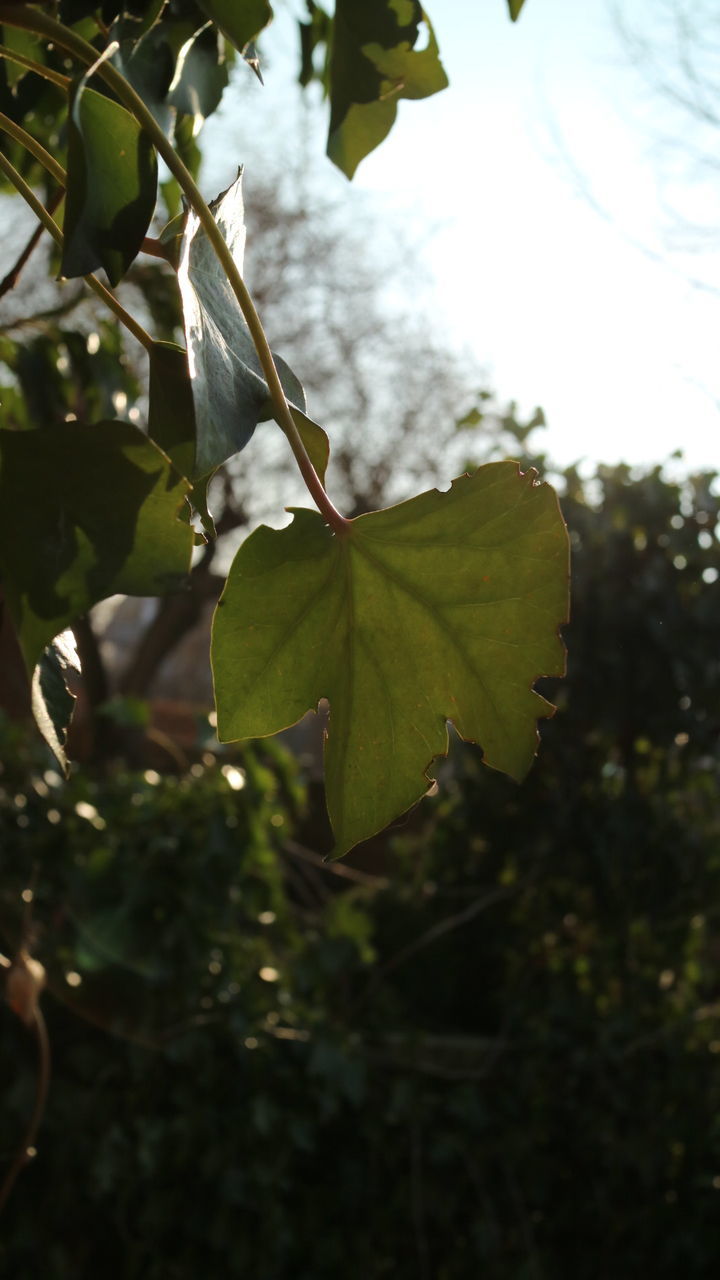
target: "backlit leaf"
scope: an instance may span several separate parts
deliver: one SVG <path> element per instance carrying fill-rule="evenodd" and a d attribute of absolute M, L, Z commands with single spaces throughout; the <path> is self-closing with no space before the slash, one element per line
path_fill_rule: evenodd
<path fill-rule="evenodd" d="M 197 430 L 195 474 L 202 474 L 215 468 L 247 445 L 258 423 L 273 416 L 269 392 L 252 339 L 236 298 L 213 249 L 194 212 L 188 212 L 178 276 L 182 299 Z M 210 206 L 238 268 L 242 272 L 245 237 L 241 176 Z M 296 414 L 305 415 L 305 398 L 301 384 L 282 359 L 274 357 L 285 393 L 294 409 L 301 434 L 306 428 Z M 318 424 L 312 424 L 307 430 L 321 443 Z"/>
<path fill-rule="evenodd" d="M 196 426 L 193 393 L 186 350 L 172 343 L 154 342 L 149 355 L 149 395 L 148 434 L 167 454 L 181 473 L 193 481 L 193 489 L 189 497 L 205 522 L 208 515 L 205 503 L 205 494 L 210 477 L 209 473 L 199 471 L 195 463 L 196 441 Z M 329 458 L 329 440 L 323 429 L 295 406 L 291 406 L 291 412 L 306 449 L 320 478 L 324 481 Z"/>
<path fill-rule="evenodd" d="M 139 251 L 154 211 L 157 192 L 157 160 L 153 146 L 132 115 L 117 103 L 86 87 L 87 77 L 83 77 L 72 87 L 68 119 L 68 173 L 61 275 L 67 277 L 83 276 L 103 266 L 112 286 L 122 278 Z"/>
<path fill-rule="evenodd" d="M 291 525 L 279 531 L 261 527 L 239 549 L 214 621 L 212 651 L 220 740 L 269 735 L 296 722 L 324 696 L 331 704 L 325 763 L 327 804 L 340 855 L 408 809 L 428 790 L 431 760 L 447 751 L 447 719 L 465 739 L 481 744 L 487 764 L 520 780 L 531 765 L 537 746 L 536 720 L 553 710 L 531 687 L 538 676 L 563 674 L 565 650 L 557 632 L 567 614 L 568 548 L 566 531 L 554 491 L 511 462 L 490 464 L 456 481 L 448 493 L 432 491 L 395 507 L 357 518 L 346 535 L 335 536 L 317 513 L 298 509 Z"/>
<path fill-rule="evenodd" d="M 142 98 L 164 132 L 169 135 L 176 115 L 167 100 L 175 71 L 179 50 L 192 34 L 192 24 L 158 23 L 140 36 L 133 20 L 124 17 L 114 24 L 112 34 L 119 45 L 112 57 L 112 62 Z"/>
<path fill-rule="evenodd" d="M 328 437 L 325 430 L 295 406 L 290 406 L 292 416 L 301 438 L 315 470 L 323 483 L 329 459 L 330 449 Z"/>
<path fill-rule="evenodd" d="M 260 64 L 260 58 L 254 41 L 250 41 L 243 51 L 242 57 L 247 66 L 251 69 L 260 83 L 264 85 L 264 81 Z"/>
<path fill-rule="evenodd" d="M 112 594 L 157 595 L 178 587 L 189 570 L 193 538 L 191 529 L 177 517 L 189 487 L 157 447 L 135 427 L 118 421 L 89 426 L 72 422 L 60 426 L 24 432 L 0 431 L 0 574 L 28 670 L 32 672 L 49 642 L 96 602 Z"/>
<path fill-rule="evenodd" d="M 77 656 L 67 634 L 61 634 L 46 648 L 34 670 L 31 688 L 32 709 L 37 726 L 64 773 L 68 772 L 68 764 L 65 748 L 68 730 L 77 697 L 67 687 L 66 674 L 69 669 L 80 670 Z"/>
<path fill-rule="evenodd" d="M 207 496 L 209 483 L 214 473 L 196 474 L 195 463 L 196 430 L 193 396 L 186 351 L 174 343 L 154 342 L 149 354 L 149 391 L 148 432 L 152 440 L 162 448 L 182 475 L 193 481 L 188 500 L 199 515 L 206 533 L 214 538 L 215 530 L 213 518 L 208 508 Z"/>
<path fill-rule="evenodd" d="M 169 8 L 166 0 L 148 0 L 143 4 L 132 3 L 118 6 L 118 22 L 112 24 L 111 35 L 115 36 L 117 25 L 122 24 L 125 33 L 134 30 L 136 40 L 140 40 L 148 31 L 158 24 L 160 18 L 168 16 L 165 11 Z M 109 14 L 103 14 L 105 22 L 109 20 Z"/>
<path fill-rule="evenodd" d="M 120 45 L 111 59 L 140 95 L 166 134 L 171 137 L 176 111 L 191 116 L 196 133 L 204 119 L 218 106 L 227 83 L 229 59 L 226 55 L 225 42 L 194 6 L 173 9 L 169 6 L 157 5 L 154 19 L 149 11 L 141 23 L 133 16 L 124 13 L 113 25 L 110 34 Z"/>
<path fill-rule="evenodd" d="M 445 88 L 448 83 L 432 28 L 418 0 L 368 0 L 360 6 L 353 0 L 337 0 L 333 29 L 330 69 L 331 116 L 328 143 L 328 154 L 350 179 L 362 159 L 383 141 L 393 125 L 399 100 L 423 98 Z M 427 46 L 417 51 L 415 46 L 421 38 L 421 23 L 427 28 Z"/>
<path fill-rule="evenodd" d="M 148 431 L 151 439 L 163 449 L 182 475 L 195 479 L 195 417 L 193 396 L 186 351 L 173 343 L 155 341 L 149 353 L 149 392 Z"/>
<path fill-rule="evenodd" d="M 170 106 L 193 117 L 196 129 L 218 106 L 228 82 L 228 67 L 223 52 L 223 42 L 213 28 L 205 27 L 195 34 L 182 49 L 171 88 L 167 99 Z"/>
<path fill-rule="evenodd" d="M 246 45 L 256 37 L 269 22 L 273 15 L 271 5 L 265 0 L 198 0 L 199 6 L 239 51 L 243 52 Z"/>

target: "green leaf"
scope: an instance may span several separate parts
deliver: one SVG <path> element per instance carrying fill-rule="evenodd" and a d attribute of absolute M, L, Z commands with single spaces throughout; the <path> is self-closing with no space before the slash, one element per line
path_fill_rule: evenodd
<path fill-rule="evenodd" d="M 306 450 L 320 479 L 324 483 L 330 452 L 330 447 L 328 437 L 322 427 L 293 405 L 290 405 L 291 413 Z"/>
<path fill-rule="evenodd" d="M 64 773 L 68 774 L 68 764 L 65 748 L 68 729 L 77 698 L 68 690 L 65 673 L 70 669 L 79 670 L 79 663 L 73 647 L 62 633 L 46 648 L 34 670 L 31 687 L 32 709 L 35 720 L 41 733 Z"/>
<path fill-rule="evenodd" d="M 484 418 L 483 412 L 475 405 L 461 418 L 456 422 L 455 426 L 457 431 L 473 430 L 483 422 Z"/>
<path fill-rule="evenodd" d="M 0 431 L 0 573 L 27 667 L 31 673 L 48 643 L 100 599 L 113 594 L 156 595 L 178 587 L 189 570 L 193 539 L 190 527 L 177 518 L 188 488 L 159 449 L 134 426 L 116 421 L 89 426 L 74 422 L 55 427 L 23 432 Z"/>
<path fill-rule="evenodd" d="M 242 54 L 243 59 L 246 65 L 251 69 L 261 85 L 265 85 L 260 65 L 260 60 L 255 43 L 251 41 L 246 46 Z"/>
<path fill-rule="evenodd" d="M 148 427 L 149 435 L 166 453 L 180 472 L 195 482 L 189 499 L 206 523 L 210 519 L 205 502 L 206 489 L 212 474 L 198 470 L 195 463 L 196 431 L 193 392 L 186 351 L 173 343 L 154 342 L 149 355 L 150 373 Z M 315 469 L 323 482 L 329 458 L 329 441 L 323 429 L 295 407 L 290 406 L 293 418 Z"/>
<path fill-rule="evenodd" d="M 217 109 L 228 82 L 228 69 L 218 32 L 211 27 L 205 27 L 195 34 L 183 47 L 180 53 L 174 79 L 167 100 L 169 105 L 193 118 L 196 132 L 205 119 Z"/>
<path fill-rule="evenodd" d="M 4 24 L 0 29 L 2 41 L 8 49 L 20 55 L 42 64 L 46 61 L 43 44 L 35 34 L 13 27 L 9 24 Z M 8 58 L 4 63 L 8 86 L 13 89 L 28 72 L 26 68 Z"/>
<path fill-rule="evenodd" d="M 136 41 L 140 41 L 144 35 L 158 24 L 167 4 L 167 0 L 146 0 L 145 5 L 131 4 L 121 6 L 121 11 L 117 21 L 112 24 L 110 34 L 114 39 L 117 34 L 117 27 L 120 26 L 124 33 L 134 29 Z M 131 10 L 131 16 L 126 16 L 125 9 Z"/>
<path fill-rule="evenodd" d="M 511 18 L 513 22 L 517 21 L 524 3 L 524 0 L 508 0 L 508 5 Z"/>
<path fill-rule="evenodd" d="M 238 50 L 242 53 L 246 45 L 254 39 L 270 21 L 273 15 L 272 9 L 267 0 L 198 0 L 199 6 Z"/>
<path fill-rule="evenodd" d="M 119 44 L 112 57 L 112 62 L 142 98 L 164 132 L 169 135 L 176 115 L 167 100 L 174 74 L 179 51 L 183 43 L 191 37 L 193 28 L 191 24 L 158 23 L 142 34 L 138 33 L 136 21 L 124 17 L 113 25 L 112 34 Z"/>
<path fill-rule="evenodd" d="M 272 403 L 257 354 L 236 298 L 213 249 L 193 210 L 188 213 L 178 275 L 182 299 L 197 430 L 195 473 L 202 474 L 215 468 L 248 444 L 258 422 L 273 417 Z M 210 206 L 238 268 L 242 274 L 245 232 L 240 172 L 237 180 Z M 301 384 L 282 359 L 274 357 L 285 393 L 294 409 L 305 415 L 305 398 Z M 322 429 L 313 424 L 314 435 Z"/>
<path fill-rule="evenodd" d="M 181 255 L 183 237 L 187 220 L 187 214 L 185 210 L 181 210 L 171 218 L 161 230 L 159 238 L 164 247 L 168 261 L 177 273 Z M 164 190 L 168 184 L 162 184 Z"/>
<path fill-rule="evenodd" d="M 337 0 L 334 22 L 330 67 L 331 116 L 327 151 L 330 158 L 350 179 L 362 159 L 383 141 L 394 124 L 398 100 L 423 98 L 445 88 L 448 83 L 432 28 L 418 0 L 368 0 L 360 6 L 353 0 Z M 422 22 L 428 28 L 428 44 L 423 50 L 415 51 Z"/>
<path fill-rule="evenodd" d="M 192 480 L 192 487 L 187 498 L 199 515 L 205 530 L 211 537 L 216 536 L 214 521 L 207 504 L 208 486 L 214 472 L 196 474 L 195 462 L 196 432 L 193 395 L 186 350 L 172 343 L 154 342 L 149 354 L 149 391 L 148 434 L 165 452 L 182 475 Z"/>
<path fill-rule="evenodd" d="M 321 85 L 325 95 L 329 93 L 329 50 L 332 38 L 333 18 L 314 0 L 306 0 L 309 22 L 298 21 L 300 41 L 300 66 L 298 81 L 303 88 L 312 82 L 317 81 Z M 316 65 L 316 55 L 317 51 L 322 51 L 322 65 L 319 69 Z"/>
<path fill-rule="evenodd" d="M 157 192 L 157 160 L 153 146 L 131 114 L 116 102 L 86 87 L 85 75 L 72 87 L 68 120 L 68 173 L 61 275 L 67 277 L 83 276 L 103 266 L 112 286 L 122 278 L 139 251 L 154 211 Z"/>
<path fill-rule="evenodd" d="M 149 351 L 149 389 L 148 432 L 152 440 L 161 447 L 182 475 L 192 479 L 196 478 L 195 457 L 195 416 L 193 394 L 186 350 L 173 343 L 156 341 Z"/>
<path fill-rule="evenodd" d="M 171 135 L 176 111 L 191 115 L 196 134 L 205 118 L 217 108 L 228 81 L 228 59 L 225 46 L 218 33 L 192 5 L 184 10 L 165 9 L 161 20 L 153 20 L 150 13 L 141 24 L 133 17 L 124 14 L 113 25 L 110 34 L 120 45 L 111 59 L 140 95 L 166 134 Z"/>
<path fill-rule="evenodd" d="M 291 525 L 279 531 L 261 527 L 240 547 L 215 616 L 212 647 L 219 736 L 224 741 L 271 734 L 296 722 L 324 696 L 330 701 L 330 726 L 326 746 L 326 795 L 339 856 L 413 805 L 429 787 L 428 769 L 434 757 L 447 753 L 447 719 L 463 737 L 481 744 L 486 763 L 520 780 L 530 767 L 537 747 L 536 718 L 551 715 L 552 707 L 530 687 L 539 676 L 564 673 L 564 648 L 557 631 L 567 615 L 568 549 L 566 530 L 553 490 L 511 462 L 493 463 L 455 481 L 447 493 L 432 491 L 390 509 L 357 518 L 346 535 L 334 536 L 317 513 L 298 510 Z"/>

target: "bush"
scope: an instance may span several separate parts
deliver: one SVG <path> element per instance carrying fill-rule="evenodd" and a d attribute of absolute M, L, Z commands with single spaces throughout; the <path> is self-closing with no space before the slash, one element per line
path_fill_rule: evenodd
<path fill-rule="evenodd" d="M 9 946 L 18 939 L 20 890 L 36 877 L 37 952 L 51 973 L 51 995 L 45 1002 L 55 1069 L 37 1159 L 21 1177 L 6 1212 L 0 1256 L 9 1275 L 138 1277 L 144 1280 L 255 1275 L 280 1280 L 370 1277 L 513 1280 L 540 1277 L 714 1277 L 720 1248 L 720 846 L 718 834 L 716 539 L 717 504 L 706 477 L 684 487 L 618 470 L 602 474 L 591 506 L 571 475 L 566 508 L 577 552 L 570 668 L 557 717 L 545 726 L 542 758 L 521 790 L 481 765 L 478 752 L 458 749 L 444 768 L 439 798 L 348 864 L 324 867 L 298 841 L 307 801 L 291 760 L 264 744 L 205 764 L 183 779 L 117 772 L 101 779 L 75 775 L 65 787 L 9 728 L 0 816 L 3 928 Z M 7 1156 L 19 1140 L 32 1104 L 34 1069 L 32 1042 L 6 1010 L 0 1052 Z"/>

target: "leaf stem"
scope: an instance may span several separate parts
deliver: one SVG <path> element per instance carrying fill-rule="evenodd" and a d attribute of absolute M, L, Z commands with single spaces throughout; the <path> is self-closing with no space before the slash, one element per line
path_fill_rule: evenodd
<path fill-rule="evenodd" d="M 17 64 L 51 82 L 66 92 L 71 83 L 70 77 L 64 75 L 0 43 L 0 57 Z"/>
<path fill-rule="evenodd" d="M 152 237 L 145 237 L 142 243 L 141 251 L 148 255 L 162 260 L 166 262 L 170 262 L 170 257 L 166 248 L 159 239 Z"/>
<path fill-rule="evenodd" d="M 3 153 L 0 151 L 0 169 L 27 203 L 35 215 L 60 247 L 63 242 L 62 232 L 51 215 L 21 175 Z M 147 332 L 125 309 L 113 293 L 109 290 L 93 275 L 87 275 L 82 278 L 93 291 L 108 307 L 135 338 L 149 353 L 154 345 L 153 340 Z"/>
<path fill-rule="evenodd" d="M 105 62 L 97 68 L 97 72 L 146 131 L 194 210 L 222 266 L 246 321 L 266 379 L 278 423 L 287 438 L 309 492 L 330 527 L 338 534 L 346 533 L 352 523 L 337 511 L 327 494 L 306 450 L 293 419 L 264 330 L 249 292 L 211 211 L 188 170 L 150 111 L 131 85 L 111 63 Z M 43 12 L 20 5 L 0 3 L 0 21 L 45 37 L 65 49 L 84 65 L 91 66 L 97 62 L 97 50 L 73 31 Z"/>

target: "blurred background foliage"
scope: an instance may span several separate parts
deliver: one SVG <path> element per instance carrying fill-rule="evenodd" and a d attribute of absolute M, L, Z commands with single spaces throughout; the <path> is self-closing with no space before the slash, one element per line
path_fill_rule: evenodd
<path fill-rule="evenodd" d="M 393 830 L 336 865 L 321 862 L 322 814 L 297 762 L 272 743 L 228 752 L 200 735 L 190 768 L 170 775 L 115 766 L 60 782 L 50 761 L 20 727 L 5 723 L 0 821 L 2 934 L 9 950 L 29 925 L 20 892 L 31 884 L 34 948 L 51 975 L 46 1007 L 55 1067 L 38 1156 L 18 1183 L 5 1218 L 0 1255 L 5 1275 L 163 1277 L 259 1275 L 297 1280 L 350 1276 L 494 1278 L 715 1275 L 720 1247 L 720 849 L 718 808 L 718 503 L 711 474 L 674 483 L 659 468 L 642 476 L 602 467 L 589 482 L 566 472 L 564 507 L 573 538 L 575 585 L 568 680 L 546 690 L 560 703 L 556 717 L 544 725 L 541 757 L 521 790 L 483 766 L 478 751 L 457 744 L 440 773 L 440 791 Z M 0 1044 L 4 1155 L 19 1141 L 32 1100 L 35 1068 L 32 1041 L 5 1009 Z"/>

